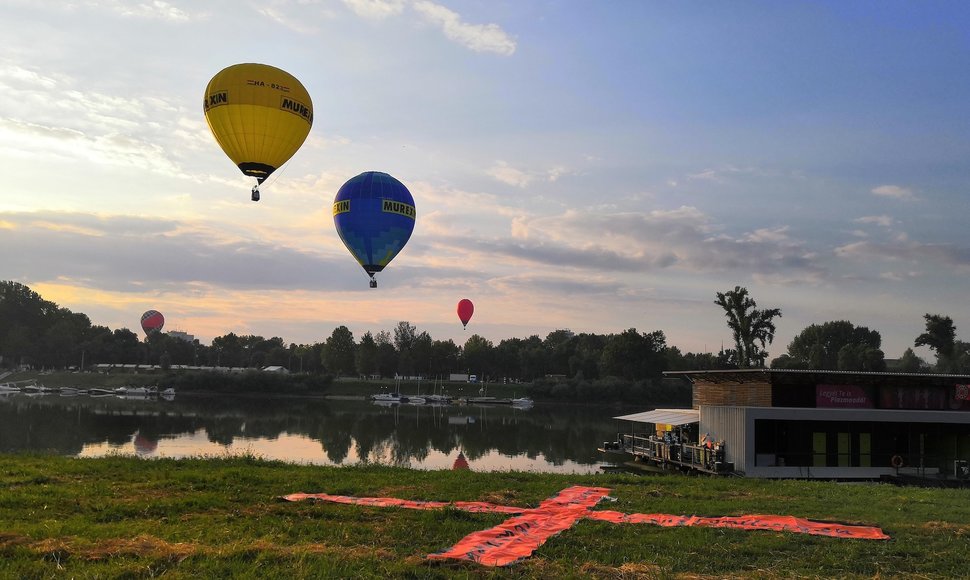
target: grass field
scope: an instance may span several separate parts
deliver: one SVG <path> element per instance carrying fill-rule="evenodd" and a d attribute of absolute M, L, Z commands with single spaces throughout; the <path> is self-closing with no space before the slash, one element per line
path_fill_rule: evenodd
<path fill-rule="evenodd" d="M 609 474 L 579 476 L 525 473 L 432 472 L 380 467 L 322 467 L 269 462 L 251 457 L 218 459 L 152 460 L 124 457 L 81 459 L 36 455 L 0 455 L 0 578 L 166 578 L 479 577 L 551 578 L 892 577 L 946 578 L 967 577 L 970 548 L 970 490 L 903 488 L 882 484 L 850 485 L 827 482 L 794 482 Z M 532 507 L 571 484 L 609 487 L 616 501 L 597 508 L 626 512 L 716 516 L 752 514 L 780 514 L 877 526 L 893 538 L 887 541 L 849 540 L 789 533 L 701 528 L 673 528 L 583 520 L 546 543 L 530 558 L 506 568 L 489 568 L 465 562 L 436 563 L 424 556 L 447 548 L 469 533 L 501 523 L 503 515 L 469 513 L 456 510 L 424 511 L 277 500 L 278 496 L 298 491 L 422 500 L 473 500 Z"/>

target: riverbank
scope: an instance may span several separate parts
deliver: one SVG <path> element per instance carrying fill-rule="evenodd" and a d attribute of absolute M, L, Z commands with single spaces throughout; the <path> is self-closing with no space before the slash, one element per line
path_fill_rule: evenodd
<path fill-rule="evenodd" d="M 597 578 L 689 576 L 836 577 L 912 576 L 945 578 L 964 576 L 970 543 L 970 491 L 811 482 L 792 482 L 614 474 L 574 475 L 424 471 L 377 467 L 320 467 L 261 461 L 257 458 L 165 460 L 127 458 L 77 459 L 38 455 L 0 455 L 0 577 L 247 577 L 527 577 Z M 471 532 L 497 525 L 509 516 L 453 510 L 427 511 L 305 502 L 283 503 L 277 497 L 298 491 L 417 500 L 476 501 L 530 507 L 572 485 L 606 486 L 617 501 L 593 508 L 632 513 L 717 516 L 756 514 L 779 514 L 881 527 L 892 539 L 884 541 L 839 539 L 791 533 L 700 528 L 675 528 L 584 520 L 547 541 L 533 556 L 508 568 L 494 569 L 468 563 L 427 561 L 426 555 L 446 549 Z"/>
<path fill-rule="evenodd" d="M 527 384 L 504 384 L 484 385 L 456 382 L 441 383 L 429 380 L 362 380 L 355 377 L 339 377 L 328 381 L 324 389 L 285 388 L 306 379 L 309 375 L 281 375 L 270 373 L 262 373 L 253 368 L 253 372 L 230 375 L 240 381 L 244 375 L 252 385 L 245 391 L 279 395 L 293 394 L 343 397 L 348 396 L 366 398 L 375 393 L 399 391 L 403 394 L 428 394 L 445 392 L 454 396 L 479 396 L 479 389 L 487 389 L 488 396 L 505 397 L 519 397 L 528 395 Z M 183 392 L 213 392 L 205 387 L 205 383 L 212 383 L 209 379 L 230 378 L 222 374 L 180 371 L 122 372 L 50 372 L 28 371 L 13 373 L 4 378 L 0 383 L 13 382 L 25 383 L 34 382 L 49 387 L 74 387 L 86 389 L 99 387 L 109 389 L 125 386 L 141 387 L 156 386 L 160 389 L 171 387 Z M 260 381 L 265 388 L 259 388 Z"/>

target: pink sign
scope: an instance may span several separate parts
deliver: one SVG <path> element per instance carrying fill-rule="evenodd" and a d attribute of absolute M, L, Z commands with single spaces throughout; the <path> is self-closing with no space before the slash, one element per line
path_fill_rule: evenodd
<path fill-rule="evenodd" d="M 820 384 L 816 386 L 816 407 L 864 408 L 872 408 L 874 405 L 868 391 L 865 387 L 853 385 L 830 385 Z"/>

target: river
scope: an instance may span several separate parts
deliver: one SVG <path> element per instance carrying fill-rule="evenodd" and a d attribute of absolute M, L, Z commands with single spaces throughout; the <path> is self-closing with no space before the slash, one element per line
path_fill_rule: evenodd
<path fill-rule="evenodd" d="M 653 408 L 648 404 L 619 406 L 539 403 L 525 410 L 504 405 L 455 405 L 437 406 L 397 404 L 385 407 L 359 398 L 322 398 L 178 395 L 172 399 L 42 395 L 13 394 L 0 396 L 0 453 L 43 451 L 67 456 L 92 457 L 121 454 L 151 458 L 218 457 L 249 454 L 263 459 L 320 465 L 384 464 L 419 469 L 449 469 L 465 460 L 472 471 L 520 471 L 571 473 L 597 473 L 607 464 L 596 450 L 605 441 L 614 439 L 619 426 L 612 416 Z"/>

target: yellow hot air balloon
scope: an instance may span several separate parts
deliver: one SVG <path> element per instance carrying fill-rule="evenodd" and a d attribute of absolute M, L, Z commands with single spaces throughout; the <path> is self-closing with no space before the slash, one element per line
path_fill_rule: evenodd
<path fill-rule="evenodd" d="M 252 201 L 259 201 L 259 185 L 298 150 L 308 136 L 313 120 L 312 102 L 308 92 L 298 79 L 283 70 L 265 64 L 245 63 L 230 66 L 217 73 L 207 85 L 203 103 L 206 120 L 215 138 L 225 153 L 245 175 L 255 177 L 258 184 L 252 189 Z"/>

